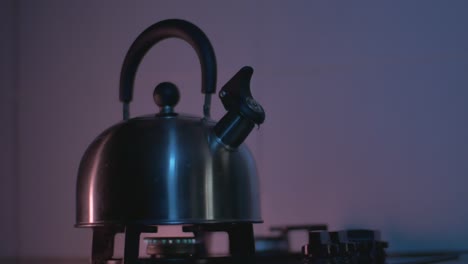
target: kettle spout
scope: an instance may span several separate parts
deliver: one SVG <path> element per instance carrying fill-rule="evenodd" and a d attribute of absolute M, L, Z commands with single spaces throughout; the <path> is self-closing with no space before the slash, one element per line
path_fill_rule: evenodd
<path fill-rule="evenodd" d="M 253 72 L 253 67 L 245 66 L 228 81 L 219 92 L 219 96 L 226 110 L 228 111 L 214 127 L 214 132 L 216 136 L 222 144 L 229 148 L 237 148 L 246 138 L 255 126 L 263 123 L 265 119 L 265 113 L 261 105 L 252 97 L 250 89 L 250 82 Z"/>

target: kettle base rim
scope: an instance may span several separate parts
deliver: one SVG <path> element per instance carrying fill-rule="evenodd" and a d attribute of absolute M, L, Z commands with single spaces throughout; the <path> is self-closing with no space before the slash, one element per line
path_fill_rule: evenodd
<path fill-rule="evenodd" d="M 194 225 L 217 224 L 238 224 L 246 223 L 259 224 L 265 222 L 261 219 L 246 219 L 242 220 L 236 219 L 209 220 L 201 219 L 195 219 L 163 220 L 156 220 L 152 220 L 132 221 L 127 222 L 117 221 L 112 221 L 90 222 L 84 222 L 76 223 L 73 227 L 80 228 L 91 228 L 98 227 L 115 226 L 140 225 Z"/>

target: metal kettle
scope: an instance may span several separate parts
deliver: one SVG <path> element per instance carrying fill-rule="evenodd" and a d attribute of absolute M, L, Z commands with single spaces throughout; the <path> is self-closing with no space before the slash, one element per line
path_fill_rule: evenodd
<path fill-rule="evenodd" d="M 124 226 L 134 224 L 149 225 L 172 224 L 249 223 L 261 222 L 258 179 L 254 160 L 248 148 L 242 143 L 254 127 L 264 122 L 265 116 L 263 109 L 252 97 L 249 83 L 254 70 L 250 67 L 244 67 L 221 88 L 219 96 L 227 112 L 217 123 L 209 117 L 211 97 L 216 88 L 216 61 L 213 49 L 207 37 L 198 27 L 184 20 L 170 19 L 154 24 L 137 37 L 125 57 L 120 78 L 120 99 L 123 103 L 123 121 L 107 129 L 96 138 L 87 149 L 80 163 L 77 182 L 76 205 L 76 227 Z M 179 92 L 174 84 L 166 82 L 157 85 L 153 94 L 155 102 L 160 108 L 159 113 L 129 119 L 129 104 L 132 99 L 133 85 L 139 63 L 150 48 L 160 41 L 172 37 L 187 41 L 197 52 L 202 71 L 202 91 L 205 95 L 204 116 L 200 117 L 179 114 L 174 109 L 179 99 Z"/>

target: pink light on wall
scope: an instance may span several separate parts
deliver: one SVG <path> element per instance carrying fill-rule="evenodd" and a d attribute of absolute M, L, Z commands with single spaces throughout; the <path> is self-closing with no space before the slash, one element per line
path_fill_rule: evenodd
<path fill-rule="evenodd" d="M 16 121 L 8 119 L 5 124 L 18 123 L 18 185 L 17 202 L 19 253 L 28 256 L 87 256 L 89 252 L 89 233 L 73 229 L 75 176 L 81 155 L 95 135 L 120 119 L 120 106 L 117 99 L 118 76 L 124 54 L 130 43 L 143 28 L 159 20 L 175 17 L 190 20 L 204 29 L 213 43 L 219 64 L 219 84 L 223 83 L 243 65 L 252 65 L 255 70 L 252 86 L 267 112 L 268 119 L 248 142 L 257 160 L 261 177 L 263 225 L 258 227 L 258 233 L 266 233 L 269 225 L 291 223 L 326 222 L 333 228 L 368 227 L 381 229 L 394 249 L 438 248 L 442 244 L 450 248 L 466 247 L 468 209 L 465 205 L 468 146 L 466 117 L 468 113 L 466 68 L 468 40 L 464 26 L 468 23 L 463 2 L 438 3 L 406 2 L 351 4 L 335 5 L 331 3 L 297 2 L 285 4 L 281 1 L 221 3 L 183 3 L 162 1 L 136 4 L 122 1 L 88 3 L 79 5 L 52 1 L 39 2 L 26 0 L 19 3 L 19 81 L 17 90 L 18 110 Z M 175 81 L 183 93 L 179 110 L 200 115 L 199 70 L 195 54 L 181 42 L 169 40 L 150 53 L 141 66 L 136 83 L 134 116 L 156 112 L 151 96 L 154 85 L 162 81 Z M 215 101 L 213 117 L 218 119 L 223 112 L 222 106 Z"/>

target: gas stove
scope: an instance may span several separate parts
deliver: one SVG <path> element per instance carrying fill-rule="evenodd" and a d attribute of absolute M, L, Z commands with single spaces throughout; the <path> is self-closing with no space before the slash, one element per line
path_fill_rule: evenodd
<path fill-rule="evenodd" d="M 401 253 L 387 253 L 388 243 L 382 239 L 379 231 L 366 229 L 354 229 L 335 231 L 329 231 L 326 224 L 310 225 L 278 226 L 270 228 L 271 234 L 264 236 L 254 236 L 252 225 L 243 223 L 229 224 L 217 224 L 189 225 L 182 226 L 182 231 L 188 235 L 181 237 L 164 237 L 158 236 L 158 226 L 128 226 L 124 229 L 104 227 L 95 227 L 93 233 L 92 264 L 229 264 L 247 263 L 256 264 L 385 264 L 459 263 L 468 263 L 460 260 L 461 252 L 423 252 Z M 213 232 L 224 232 L 228 233 L 229 253 L 225 255 L 214 255 L 209 251 L 210 237 Z M 291 248 L 290 237 L 291 231 L 307 232 L 308 239 L 300 249 Z M 124 258 L 114 258 L 114 238 L 116 233 L 125 233 Z M 140 236 L 143 232 L 147 235 L 141 239 L 146 245 L 146 251 L 144 255 L 139 255 Z"/>
<path fill-rule="evenodd" d="M 259 181 L 254 157 L 244 142 L 253 129 L 263 123 L 266 117 L 264 108 L 253 98 L 250 85 L 254 68 L 245 65 L 221 87 L 218 96 L 226 111 L 223 117 L 216 122 L 210 118 L 211 97 L 216 91 L 217 76 L 216 59 L 212 45 L 202 30 L 188 21 L 177 19 L 167 19 L 151 25 L 136 38 L 125 56 L 120 77 L 119 97 L 122 104 L 122 121 L 105 130 L 89 145 L 82 158 L 78 171 L 76 195 L 76 227 L 93 228 L 92 264 L 131 264 L 170 263 L 229 264 L 246 263 L 255 264 L 396 263 L 387 253 L 388 244 L 382 240 L 378 231 L 365 229 L 353 230 L 329 231 L 326 225 L 313 225 L 273 227 L 269 236 L 254 237 L 253 224 L 262 222 L 260 211 Z M 202 76 L 202 92 L 204 96 L 203 118 L 178 113 L 175 108 L 181 96 L 175 84 L 168 82 L 159 83 L 153 91 L 153 99 L 160 109 L 157 113 L 130 119 L 130 103 L 132 99 L 135 75 L 141 61 L 150 48 L 166 38 L 182 39 L 192 46 L 199 58 Z M 214 256 L 210 251 L 209 240 L 213 232 L 223 232 L 228 234 L 229 253 L 224 256 Z M 158 225 L 182 225 L 183 237 L 162 237 L 158 231 Z M 289 242 L 289 232 L 299 230 L 307 232 L 308 238 L 299 248 L 293 248 Z M 114 258 L 114 240 L 117 233 L 125 233 L 123 258 Z M 442 254 L 423 260 L 419 259 L 417 263 L 453 258 L 457 255 Z M 146 256 L 140 256 L 140 242 L 142 234 L 147 234 L 143 241 L 147 244 Z"/>

